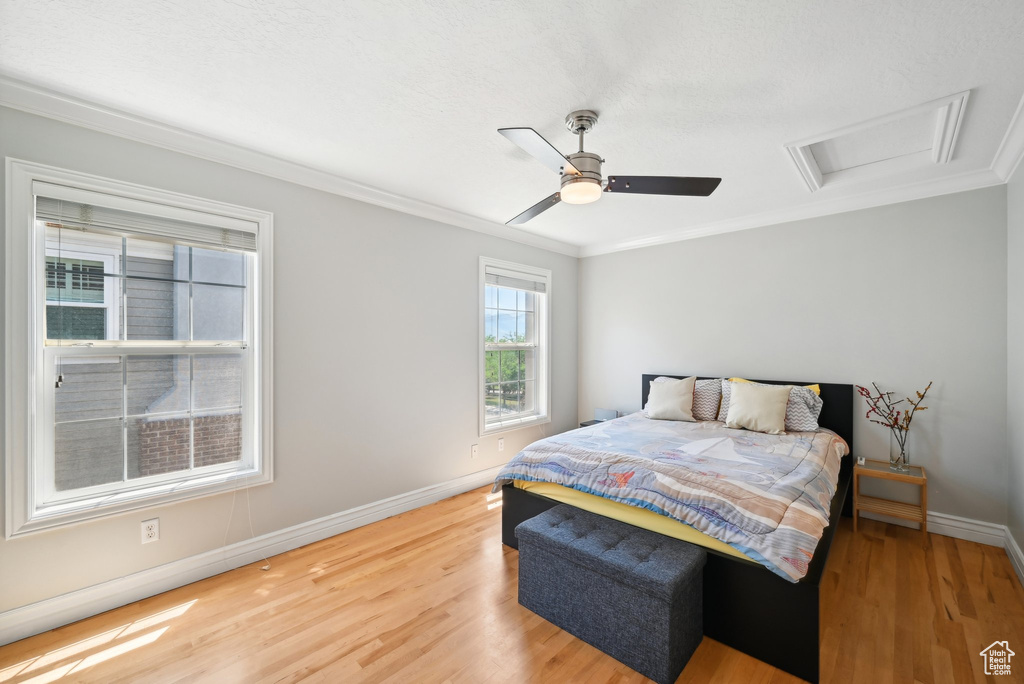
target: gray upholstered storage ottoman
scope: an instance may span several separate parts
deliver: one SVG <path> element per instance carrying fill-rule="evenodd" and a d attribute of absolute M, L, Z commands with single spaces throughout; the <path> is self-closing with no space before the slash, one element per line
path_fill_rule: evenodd
<path fill-rule="evenodd" d="M 702 638 L 702 573 L 706 558 L 705 551 L 699 547 L 565 505 L 558 505 L 516 527 L 519 549 L 519 600 L 520 604 L 660 684 L 674 683 Z"/>

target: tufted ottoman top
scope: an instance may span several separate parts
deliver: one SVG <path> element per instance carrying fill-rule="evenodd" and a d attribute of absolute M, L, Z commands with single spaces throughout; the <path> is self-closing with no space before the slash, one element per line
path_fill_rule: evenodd
<path fill-rule="evenodd" d="M 530 544 L 656 597 L 671 601 L 677 589 L 686 584 L 693 575 L 701 573 L 706 560 L 706 552 L 700 547 L 566 505 L 558 505 L 518 525 L 514 531 L 520 542 Z"/>

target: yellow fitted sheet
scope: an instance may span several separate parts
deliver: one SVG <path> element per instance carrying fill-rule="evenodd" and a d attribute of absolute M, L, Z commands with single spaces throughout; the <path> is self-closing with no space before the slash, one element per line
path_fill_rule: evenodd
<path fill-rule="evenodd" d="M 553 483 L 514 480 L 515 487 L 606 517 L 707 548 L 721 553 L 749 561 L 749 557 L 726 543 L 711 537 L 686 524 L 651 511 L 576 490 Z"/>

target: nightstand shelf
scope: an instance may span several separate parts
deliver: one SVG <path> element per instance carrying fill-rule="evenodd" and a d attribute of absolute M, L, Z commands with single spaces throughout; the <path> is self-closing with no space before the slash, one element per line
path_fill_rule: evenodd
<path fill-rule="evenodd" d="M 854 468 L 854 529 L 856 533 L 861 512 L 869 512 L 919 523 L 923 534 L 927 535 L 927 476 L 923 467 L 911 466 L 908 472 L 895 472 L 890 469 L 888 462 L 867 460 L 862 464 L 856 464 Z M 860 494 L 860 477 L 866 477 L 907 483 L 919 486 L 921 490 L 921 504 L 913 504 Z"/>
<path fill-rule="evenodd" d="M 918 505 L 899 502 L 863 495 L 859 495 L 857 507 L 858 511 L 867 511 L 917 522 L 923 522 L 921 509 Z"/>

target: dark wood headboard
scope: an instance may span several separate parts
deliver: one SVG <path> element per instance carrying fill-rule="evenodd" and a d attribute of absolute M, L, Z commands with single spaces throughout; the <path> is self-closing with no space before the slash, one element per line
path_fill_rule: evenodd
<path fill-rule="evenodd" d="M 855 395 L 853 386 L 849 384 L 822 383 L 764 380 L 752 380 L 755 382 L 778 385 L 802 385 L 819 384 L 821 392 L 822 410 L 819 419 L 819 425 L 832 430 L 845 439 L 853 454 L 853 411 Z M 642 397 L 641 408 L 647 404 L 651 383 L 656 377 L 684 378 L 688 376 L 663 374 L 643 374 L 642 379 Z M 697 379 L 713 379 L 701 377 Z"/>

